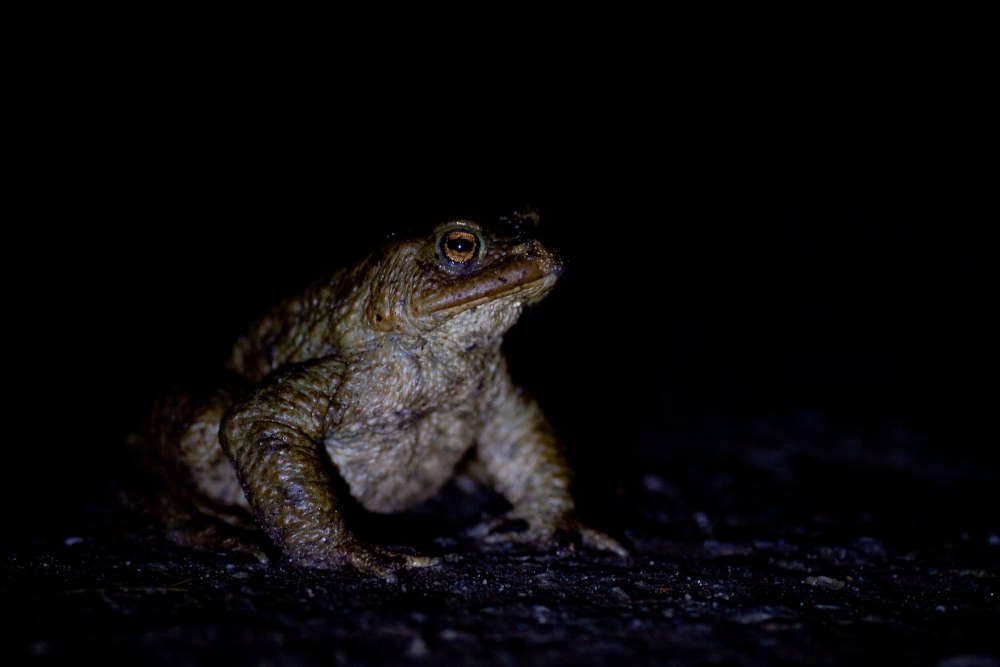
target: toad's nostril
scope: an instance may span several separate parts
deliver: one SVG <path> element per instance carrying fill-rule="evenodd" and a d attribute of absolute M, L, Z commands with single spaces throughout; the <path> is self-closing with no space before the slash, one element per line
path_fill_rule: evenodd
<path fill-rule="evenodd" d="M 546 247 L 542 242 L 533 239 L 517 246 L 517 252 L 523 256 L 529 258 L 539 266 L 544 273 L 558 276 L 562 274 L 564 270 L 565 264 L 559 253 Z"/>

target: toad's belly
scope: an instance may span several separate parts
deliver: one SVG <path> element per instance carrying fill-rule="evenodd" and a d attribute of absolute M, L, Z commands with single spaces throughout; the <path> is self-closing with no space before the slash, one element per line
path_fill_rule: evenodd
<path fill-rule="evenodd" d="M 404 510 L 431 497 L 451 478 L 458 463 L 474 443 L 477 429 L 475 416 L 471 413 L 430 414 L 408 422 L 385 425 L 342 425 L 325 443 L 331 459 L 346 482 L 352 495 L 369 511 L 385 513 Z"/>

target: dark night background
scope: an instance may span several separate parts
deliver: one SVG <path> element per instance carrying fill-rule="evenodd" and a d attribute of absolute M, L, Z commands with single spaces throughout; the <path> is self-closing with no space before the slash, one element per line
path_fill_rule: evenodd
<path fill-rule="evenodd" d="M 212 128 L 167 127 L 114 129 L 114 141 L 70 127 L 52 150 L 63 158 L 31 162 L 59 186 L 36 193 L 24 248 L 7 248 L 10 262 L 27 260 L 10 285 L 12 390 L 22 400 L 7 421 L 5 598 L 19 614 L 15 655 L 100 654 L 111 640 L 123 655 L 174 664 L 261 655 L 297 665 L 325 659 L 362 664 L 399 657 L 527 664 L 613 659 L 746 664 L 874 664 L 879 651 L 896 651 L 900 663 L 938 665 L 963 654 L 995 667 L 1000 520 L 996 512 L 995 395 L 989 317 L 995 306 L 983 229 L 995 212 L 952 191 L 898 178 L 873 201 L 866 188 L 844 185 L 844 175 L 872 171 L 864 154 L 840 155 L 820 169 L 792 159 L 780 169 L 754 159 L 718 168 L 721 145 L 691 163 L 627 140 L 579 139 L 584 128 L 567 129 L 551 152 L 520 150 L 496 136 L 489 146 L 472 144 L 446 168 L 433 140 L 416 150 L 389 140 L 349 155 L 290 149 L 305 138 L 247 145 L 236 131 L 205 149 Z M 637 556 L 629 568 L 580 555 L 571 561 L 466 555 L 443 574 L 413 578 L 405 595 L 343 575 L 332 578 L 242 564 L 238 583 L 207 556 L 193 559 L 152 538 L 114 505 L 115 490 L 126 477 L 118 444 L 162 385 L 198 380 L 220 365 L 243 326 L 281 298 L 351 259 L 398 227 L 430 227 L 448 217 L 490 217 L 528 204 L 541 212 L 544 233 L 568 260 L 564 280 L 545 302 L 528 312 L 505 342 L 513 373 L 543 404 L 575 464 L 580 512 L 593 524 L 623 539 Z M 553 589 L 522 587 L 527 572 L 558 574 Z M 474 586 L 487 571 L 505 587 Z M 108 574 L 125 557 L 135 574 Z M 301 590 L 326 600 L 300 606 Z M 498 155 L 496 160 L 464 161 L 465 154 Z M 816 183 L 838 184 L 817 195 Z"/>

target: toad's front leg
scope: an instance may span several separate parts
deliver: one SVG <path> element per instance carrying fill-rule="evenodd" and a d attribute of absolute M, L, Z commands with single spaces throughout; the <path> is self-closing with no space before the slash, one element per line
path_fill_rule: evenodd
<path fill-rule="evenodd" d="M 395 569 L 431 564 L 429 559 L 391 553 L 362 543 L 345 526 L 335 470 L 322 449 L 322 437 L 334 426 L 337 414 L 336 393 L 343 374 L 343 366 L 337 358 L 331 357 L 281 370 L 227 412 L 220 429 L 220 442 L 235 466 L 243 490 L 259 524 L 284 555 L 297 565 L 331 570 L 349 564 L 362 571 L 389 577 Z"/>
<path fill-rule="evenodd" d="M 550 425 L 535 402 L 515 387 L 504 371 L 498 380 L 494 396 L 489 406 L 491 414 L 478 438 L 478 457 L 489 481 L 513 506 L 512 510 L 499 520 L 485 524 L 477 529 L 476 534 L 487 542 L 513 541 L 548 547 L 557 546 L 560 536 L 578 539 L 584 546 L 612 552 L 624 558 L 628 552 L 615 540 L 582 524 L 576 519 L 574 503 L 570 494 L 570 470 L 558 447 Z"/>

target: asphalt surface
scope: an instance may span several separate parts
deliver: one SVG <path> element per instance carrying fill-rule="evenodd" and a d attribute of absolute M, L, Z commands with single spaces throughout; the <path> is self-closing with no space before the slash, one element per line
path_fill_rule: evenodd
<path fill-rule="evenodd" d="M 898 425 L 871 426 L 867 431 L 840 430 L 813 413 L 751 418 L 724 433 L 682 433 L 668 427 L 648 429 L 615 480 L 592 479 L 582 504 L 589 521 L 621 538 L 634 555 L 630 561 L 568 549 L 555 554 L 480 549 L 462 537 L 462 528 L 498 506 L 494 498 L 467 496 L 454 487 L 418 512 L 362 524 L 372 539 L 442 556 L 438 567 L 404 573 L 393 583 L 345 572 L 330 574 L 300 571 L 277 562 L 264 565 L 230 555 L 189 552 L 165 542 L 140 518 L 122 511 L 106 494 L 47 525 L 30 526 L 4 542 L 2 590 L 7 651 L 18 662 L 58 663 L 83 660 L 175 665 L 440 664 L 491 665 L 623 664 L 712 665 L 925 665 L 943 667 L 996 667 L 1000 660 L 1000 519 L 995 511 L 995 469 L 924 447 L 917 436 Z"/>

